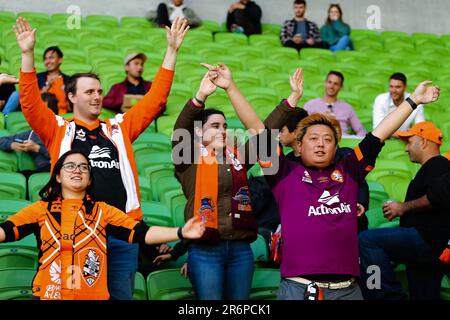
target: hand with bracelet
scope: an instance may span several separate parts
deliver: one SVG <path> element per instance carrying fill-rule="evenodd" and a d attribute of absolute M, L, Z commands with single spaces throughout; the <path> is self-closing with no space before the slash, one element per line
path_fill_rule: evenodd
<path fill-rule="evenodd" d="M 210 79 L 209 71 L 208 71 L 201 80 L 199 88 L 196 94 L 193 99 L 194 104 L 198 106 L 202 106 L 205 102 L 208 97 L 216 91 L 217 87 Z"/>

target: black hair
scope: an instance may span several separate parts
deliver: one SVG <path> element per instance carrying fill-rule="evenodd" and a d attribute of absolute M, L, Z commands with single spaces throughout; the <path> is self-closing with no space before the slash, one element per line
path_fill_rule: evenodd
<path fill-rule="evenodd" d="M 43 54 L 43 59 L 45 59 L 45 56 L 48 52 L 53 51 L 57 53 L 55 54 L 57 54 L 59 58 L 63 58 L 63 54 L 61 50 L 58 46 L 53 46 L 46 48 Z"/>
<path fill-rule="evenodd" d="M 308 115 L 307 111 L 302 108 L 298 108 L 294 109 L 293 115 L 289 117 L 289 119 L 285 125 L 288 129 L 290 133 L 294 132 L 297 127 L 297 126 L 301 120 L 307 117 Z"/>
<path fill-rule="evenodd" d="M 294 4 L 293 2 L 294 5 L 298 5 L 302 4 L 306 6 L 306 1 L 304 0 L 294 0 Z"/>
<path fill-rule="evenodd" d="M 51 174 L 49 182 L 39 191 L 39 195 L 43 200 L 48 202 L 55 201 L 58 197 L 62 197 L 62 190 L 61 183 L 57 182 L 56 176 L 60 174 L 63 165 L 65 160 L 69 155 L 76 154 L 80 154 L 86 158 L 89 168 L 89 172 L 91 172 L 91 167 L 89 163 L 89 159 L 87 155 L 82 151 L 76 149 L 72 149 L 63 154 L 58 160 L 55 165 Z M 91 182 L 86 188 L 86 192 L 92 200 L 94 196 L 94 179 L 92 173 L 90 176 Z"/>
<path fill-rule="evenodd" d="M 58 113 L 58 101 L 57 97 L 53 94 L 49 92 L 45 92 L 41 94 L 41 96 L 42 100 L 47 103 L 47 107 L 53 111 L 57 116 Z"/>
<path fill-rule="evenodd" d="M 392 74 L 389 79 L 390 80 L 397 80 L 402 81 L 404 85 L 407 85 L 407 78 L 405 74 L 399 72 L 395 72 L 397 73 Z"/>
<path fill-rule="evenodd" d="M 217 114 L 222 115 L 226 120 L 226 118 L 223 112 L 219 110 L 212 108 L 207 108 L 209 109 L 205 109 L 195 117 L 195 121 L 201 121 L 202 125 L 203 126 L 208 120 L 211 115 Z"/>
<path fill-rule="evenodd" d="M 341 72 L 332 70 L 327 74 L 327 77 L 326 78 L 327 80 L 330 75 L 334 75 L 340 78 L 341 80 L 341 85 L 345 84 L 344 83 L 344 76 Z"/>
<path fill-rule="evenodd" d="M 79 78 L 84 78 L 84 77 L 98 80 L 100 83 L 100 79 L 98 75 L 94 73 L 90 72 L 88 73 L 77 73 L 73 75 L 70 77 L 65 85 L 64 90 L 65 90 L 66 98 L 68 102 L 70 110 L 73 110 L 73 104 L 70 100 L 68 94 L 71 93 L 74 95 L 76 94 L 77 86 L 77 82 Z"/>

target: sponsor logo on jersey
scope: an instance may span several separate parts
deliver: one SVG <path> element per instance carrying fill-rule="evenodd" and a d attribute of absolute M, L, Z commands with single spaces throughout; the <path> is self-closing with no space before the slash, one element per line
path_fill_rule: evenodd
<path fill-rule="evenodd" d="M 306 169 L 302 178 L 302 180 L 303 182 L 312 183 L 312 180 L 310 175 L 308 171 Z"/>
<path fill-rule="evenodd" d="M 80 262 L 82 277 L 83 279 L 89 287 L 92 287 L 99 278 L 101 272 L 102 272 L 104 264 L 104 255 L 98 248 L 94 248 L 90 247 L 92 248 L 87 248 L 80 252 L 79 258 L 81 263 Z"/>
<path fill-rule="evenodd" d="M 250 198 L 249 191 L 247 186 L 243 186 L 245 187 L 241 187 L 233 198 L 233 199 L 238 201 L 238 209 L 241 211 L 251 211 Z"/>
<path fill-rule="evenodd" d="M 95 160 L 104 158 L 111 159 L 110 152 L 111 152 L 109 148 L 107 147 L 100 148 L 99 146 L 95 145 L 94 145 L 91 150 L 90 154 L 89 155 L 90 163 L 93 168 L 105 169 L 113 169 L 111 168 L 120 169 L 119 162 L 115 160 L 106 161 L 102 160 Z"/>
<path fill-rule="evenodd" d="M 315 216 L 334 214 L 351 213 L 351 209 L 349 204 L 345 203 L 341 203 L 339 196 L 339 192 L 331 195 L 329 191 L 325 190 L 319 198 L 317 202 L 323 203 L 318 207 L 312 206 L 309 207 L 308 216 L 314 215 Z M 336 207 L 331 208 L 328 206 L 340 203 L 340 205 Z"/>
<path fill-rule="evenodd" d="M 86 134 L 83 129 L 80 128 L 80 129 L 76 131 L 76 135 L 75 139 L 82 141 L 86 141 Z"/>

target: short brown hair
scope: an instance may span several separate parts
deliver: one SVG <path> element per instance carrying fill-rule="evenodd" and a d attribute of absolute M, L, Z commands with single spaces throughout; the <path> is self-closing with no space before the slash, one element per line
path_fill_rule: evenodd
<path fill-rule="evenodd" d="M 296 135 L 297 141 L 302 141 L 305 135 L 308 128 L 314 125 L 323 125 L 328 126 L 332 130 L 336 145 L 338 144 L 339 139 L 339 135 L 337 130 L 335 126 L 335 122 L 328 115 L 320 113 L 314 113 L 300 121 L 296 129 Z"/>

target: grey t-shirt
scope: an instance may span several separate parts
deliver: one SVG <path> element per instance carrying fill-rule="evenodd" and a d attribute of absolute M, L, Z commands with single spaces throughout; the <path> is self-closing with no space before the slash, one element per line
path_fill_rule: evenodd
<path fill-rule="evenodd" d="M 297 21 L 296 23 L 295 34 L 300 34 L 302 38 L 302 41 L 305 41 L 308 37 L 306 21 Z"/>

